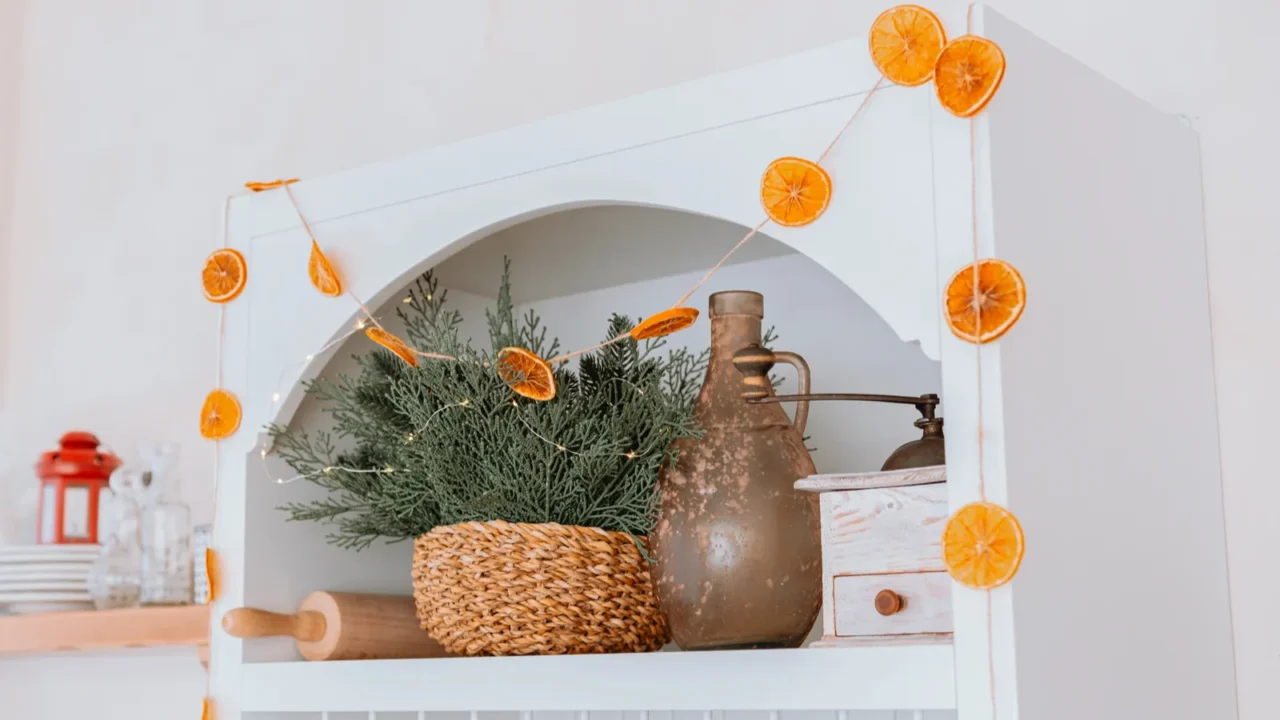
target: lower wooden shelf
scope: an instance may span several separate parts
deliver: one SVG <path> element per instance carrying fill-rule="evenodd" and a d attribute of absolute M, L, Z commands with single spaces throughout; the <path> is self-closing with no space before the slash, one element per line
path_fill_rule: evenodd
<path fill-rule="evenodd" d="M 0 616 L 0 653 L 38 653 L 69 650 L 89 650 L 165 646 L 202 646 L 208 644 L 210 615 L 208 606 L 178 606 L 11 616 Z"/>

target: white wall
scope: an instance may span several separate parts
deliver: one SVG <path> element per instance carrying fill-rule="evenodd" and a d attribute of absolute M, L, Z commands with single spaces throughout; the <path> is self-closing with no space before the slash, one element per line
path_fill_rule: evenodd
<path fill-rule="evenodd" d="M 196 1 L 2 0 L 0 12 L 0 229 L 0 443 L 0 508 L 34 481 L 28 467 L 66 428 L 90 428 L 120 449 L 167 436 L 185 442 L 186 489 L 207 519 L 209 449 L 196 438 L 195 409 L 213 381 L 216 312 L 200 297 L 195 270 L 215 244 L 221 198 L 246 180 L 315 175 L 604 101 L 866 32 L 851 25 L 849 0 L 788 2 L 786 13 L 766 0 L 655 0 L 649 3 L 572 0 L 460 2 Z M 1280 158 L 1275 122 L 1280 106 L 1270 46 L 1280 7 L 1272 0 L 1167 3 L 1152 0 L 995 0 L 1000 10 L 1165 110 L 1190 116 L 1203 135 L 1208 236 L 1241 718 L 1264 720 L 1280 712 L 1280 579 L 1273 553 L 1280 530 L 1267 511 L 1280 505 L 1271 456 L 1269 401 L 1280 395 L 1274 311 L 1262 294 L 1280 263 L 1274 172 Z M 0 660 L 0 692 L 9 714 L 38 719 L 82 716 L 144 718 L 194 715 L 171 694 L 147 695 L 138 678 L 159 679 L 198 693 L 203 681 L 198 666 L 131 658 L 120 662 Z M 79 677 L 77 693 L 43 693 L 54 667 Z M 119 691 L 105 710 L 100 701 L 107 687 L 138 687 L 135 702 Z"/>

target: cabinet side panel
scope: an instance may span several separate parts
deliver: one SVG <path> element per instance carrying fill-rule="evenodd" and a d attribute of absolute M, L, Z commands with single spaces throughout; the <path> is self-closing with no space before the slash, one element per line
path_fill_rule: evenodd
<path fill-rule="evenodd" d="M 1008 502 L 1025 527 L 1028 553 L 1012 588 L 1020 718 L 1235 718 L 1236 707 L 1197 135 L 1176 118 L 1159 112 L 990 10 L 983 16 L 986 36 L 1000 43 L 1010 61 L 1005 81 L 988 114 L 993 230 L 996 255 L 1018 266 L 1027 284 L 1028 306 L 1020 322 L 1000 343 Z"/>

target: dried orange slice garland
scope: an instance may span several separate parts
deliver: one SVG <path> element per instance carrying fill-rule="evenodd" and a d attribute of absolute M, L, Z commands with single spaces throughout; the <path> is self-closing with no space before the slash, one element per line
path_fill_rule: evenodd
<path fill-rule="evenodd" d="M 398 356 L 407 364 L 412 367 L 417 367 L 418 363 L 417 357 L 405 342 L 395 335 L 377 327 L 371 327 L 366 330 L 366 335 L 372 340 Z"/>
<path fill-rule="evenodd" d="M 885 78 L 899 85 L 916 86 L 934 79 L 938 98 L 947 111 L 965 119 L 985 109 L 1003 81 L 1005 57 L 996 43 L 969 34 L 947 43 L 944 29 L 934 13 L 917 5 L 901 5 L 884 12 L 873 22 L 868 43 L 873 61 Z M 986 590 L 1009 582 L 1018 570 L 1024 550 L 1022 527 L 1013 515 L 995 504 L 980 502 L 964 507 L 949 519 L 943 538 L 944 561 L 952 577 L 966 586 Z M 947 323 L 956 335 L 971 342 L 986 343 L 1001 337 L 1019 318 L 1026 301 L 1021 275 L 1011 265 L 995 259 L 979 261 L 955 274 L 946 290 Z M 822 215 L 830 203 L 833 188 L 829 174 L 816 163 L 796 157 L 782 157 L 770 164 L 761 180 L 761 202 L 769 219 L 784 227 L 808 225 Z M 501 379 L 523 397 L 544 401 L 556 397 L 555 379 L 549 363 L 525 348 L 511 347 L 499 351 L 496 364 Z M 227 248 L 208 256 L 202 281 L 207 299 L 227 303 L 242 292 L 247 274 L 242 254 Z M 207 397 L 201 415 L 201 435 L 219 440 L 234 433 L 242 419 L 239 403 L 231 393 L 218 388 Z M 660 337 L 692 326 L 699 314 L 691 308 L 675 307 L 649 317 L 629 333 L 634 340 Z M 314 287 L 327 296 L 341 296 L 343 285 L 314 238 L 307 271 Z M 374 326 L 366 335 L 414 367 L 419 363 L 413 351 L 400 338 Z M 211 603 L 216 596 L 221 578 L 214 550 L 205 549 Z M 290 179 L 246 184 L 255 193 L 296 182 Z M 201 720 L 213 720 L 212 698 L 203 698 Z"/>
<path fill-rule="evenodd" d="M 948 326 L 956 336 L 970 343 L 985 344 L 1000 338 L 1019 320 L 1025 307 L 1026 291 L 1022 276 L 1012 265 L 1002 260 L 992 258 L 978 261 L 976 274 L 973 263 L 955 273 L 946 287 L 944 315 Z"/>
<path fill-rule="evenodd" d="M 536 354 L 520 347 L 508 347 L 499 351 L 496 360 L 497 371 L 502 380 L 515 392 L 524 397 L 539 401 L 548 401 L 556 396 L 556 385 L 553 372 L 549 364 Z"/>
<path fill-rule="evenodd" d="M 1005 508 L 986 502 L 977 502 L 964 506 L 950 518 L 944 530 L 942 544 L 944 562 L 949 574 L 958 582 L 973 589 L 992 589 L 1009 582 L 1018 571 L 1024 552 L 1024 535 L 1021 525 L 1015 516 Z"/>
<path fill-rule="evenodd" d="M 313 240 L 308 265 L 308 273 L 311 283 L 321 294 L 331 297 L 339 297 L 342 293 L 342 284 L 336 272 L 316 241 Z"/>
<path fill-rule="evenodd" d="M 247 267 L 243 255 L 234 249 L 224 248 L 211 253 L 206 259 L 202 272 L 202 286 L 205 297 L 210 301 L 216 303 L 226 303 L 236 298 L 243 290 L 247 281 Z"/>
<path fill-rule="evenodd" d="M 898 85 L 917 86 L 927 82 L 933 77 L 937 60 L 946 43 L 945 30 L 935 14 L 921 6 L 906 4 L 885 11 L 873 22 L 869 36 L 870 53 L 874 64 L 885 77 Z"/>
<path fill-rule="evenodd" d="M 938 57 L 934 72 L 934 78 L 937 96 L 944 108 L 958 117 L 969 118 L 981 112 L 994 96 L 1002 81 L 1006 65 L 1004 54 L 997 44 L 987 39 L 971 35 L 966 35 L 950 41 Z"/>
<path fill-rule="evenodd" d="M 228 391 L 221 389 L 215 389 L 208 394 L 201 409 L 200 420 L 200 433 L 205 439 L 218 440 L 224 439 L 235 433 L 240 424 L 242 416 L 241 406 L 236 397 Z"/>
<path fill-rule="evenodd" d="M 829 174 L 817 164 L 811 161 L 795 157 L 783 157 L 774 161 L 767 167 L 761 182 L 761 199 L 765 212 L 771 220 L 780 225 L 790 227 L 807 225 L 822 215 L 828 207 L 832 192 L 832 184 Z"/>
<path fill-rule="evenodd" d="M 644 319 L 629 332 L 632 339 L 638 341 L 665 336 L 692 326 L 700 314 L 696 309 L 685 307 L 674 307 Z"/>

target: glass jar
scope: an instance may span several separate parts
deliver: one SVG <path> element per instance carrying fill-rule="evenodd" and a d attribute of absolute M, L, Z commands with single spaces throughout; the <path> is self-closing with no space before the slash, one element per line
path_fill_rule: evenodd
<path fill-rule="evenodd" d="M 144 489 L 144 471 L 136 468 L 122 467 L 112 472 L 109 482 L 110 494 L 104 494 L 101 501 L 107 504 L 105 516 L 109 523 L 108 527 L 100 529 L 105 538 L 101 552 L 90 567 L 87 582 L 89 593 L 98 610 L 135 607 L 140 603 L 141 587 L 141 548 L 139 538 L 139 528 L 141 512 L 140 502 Z"/>
<path fill-rule="evenodd" d="M 191 537 L 191 510 L 181 498 L 177 474 L 178 448 L 175 444 L 160 444 L 142 449 L 144 463 L 148 468 L 149 482 L 141 517 L 141 604 L 146 605 L 179 605 L 192 603 L 193 583 Z"/>

